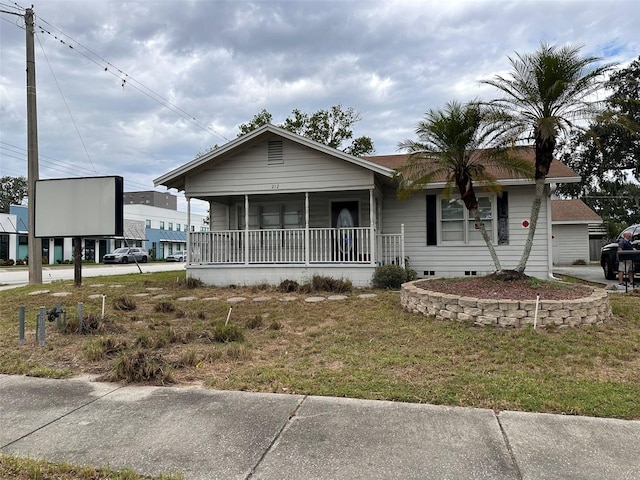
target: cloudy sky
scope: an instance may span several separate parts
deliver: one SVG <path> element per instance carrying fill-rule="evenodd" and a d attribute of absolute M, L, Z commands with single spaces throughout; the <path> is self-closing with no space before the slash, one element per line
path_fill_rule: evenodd
<path fill-rule="evenodd" d="M 153 179 L 193 159 L 197 153 L 235 138 L 240 124 L 248 121 L 263 108 L 268 110 L 279 124 L 295 109 L 310 113 L 339 104 L 356 109 L 363 119 L 354 126 L 355 135 L 372 137 L 378 155 L 397 153 L 397 143 L 413 136 L 414 127 L 428 109 L 440 108 L 450 100 L 490 99 L 496 92 L 478 82 L 509 71 L 508 56 L 535 51 L 541 43 L 584 45 L 582 52 L 624 66 L 640 55 L 640 8 L 636 0 L 591 0 L 269 1 L 165 0 L 161 1 L 65 0 L 35 1 L 37 94 L 40 170 L 40 179 L 103 175 L 123 175 L 126 191 L 154 189 Z M 0 176 L 27 175 L 25 44 L 24 18 L 7 13 L 0 13 Z M 0 10 L 22 14 L 29 4 L 0 0 Z"/>

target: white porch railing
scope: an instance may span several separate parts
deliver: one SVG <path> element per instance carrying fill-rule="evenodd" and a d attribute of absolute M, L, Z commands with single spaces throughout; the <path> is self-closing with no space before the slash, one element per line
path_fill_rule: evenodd
<path fill-rule="evenodd" d="M 371 241 L 371 229 L 367 227 L 354 227 L 352 228 L 313 228 L 308 230 L 309 236 L 307 244 L 306 229 L 233 230 L 205 232 L 191 232 L 189 236 L 190 246 L 188 263 L 207 264 L 332 264 L 341 263 L 386 265 L 384 264 L 398 264 L 404 267 L 404 236 L 403 231 L 399 234 L 376 234 L 374 248 Z"/>

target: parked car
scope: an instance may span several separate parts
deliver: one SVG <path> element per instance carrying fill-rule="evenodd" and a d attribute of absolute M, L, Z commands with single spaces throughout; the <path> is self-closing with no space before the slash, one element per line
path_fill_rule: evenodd
<path fill-rule="evenodd" d="M 112 253 L 104 255 L 103 260 L 104 263 L 123 263 L 123 264 L 136 262 L 145 263 L 148 261 L 149 255 L 147 251 L 141 248 L 135 247 L 129 248 L 125 247 L 115 249 Z"/>
<path fill-rule="evenodd" d="M 631 242 L 635 249 L 640 249 L 640 224 L 636 224 L 628 227 L 621 232 L 617 238 L 617 242 L 608 244 L 602 247 L 601 252 L 601 265 L 603 269 L 605 278 L 609 280 L 613 280 L 617 278 L 618 266 L 617 254 L 618 242 L 626 231 L 631 232 Z M 634 277 L 640 277 L 640 259 L 635 259 L 634 266 Z"/>
<path fill-rule="evenodd" d="M 165 261 L 170 262 L 182 262 L 186 261 L 186 257 L 187 253 L 186 251 L 177 251 L 165 257 Z"/>

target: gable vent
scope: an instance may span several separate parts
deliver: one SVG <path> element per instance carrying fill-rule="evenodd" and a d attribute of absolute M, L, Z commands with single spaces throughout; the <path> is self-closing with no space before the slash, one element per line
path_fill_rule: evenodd
<path fill-rule="evenodd" d="M 284 163 L 283 154 L 283 140 L 275 140 L 273 141 L 268 141 L 268 165 L 276 165 Z"/>

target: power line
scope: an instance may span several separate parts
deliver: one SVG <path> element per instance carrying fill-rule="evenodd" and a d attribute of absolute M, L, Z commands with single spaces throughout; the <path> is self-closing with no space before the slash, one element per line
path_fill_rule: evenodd
<path fill-rule="evenodd" d="M 38 19 L 48 25 L 51 29 L 55 30 L 78 46 L 85 50 L 88 54 L 75 47 L 69 42 L 46 29 L 41 25 L 37 25 L 42 33 L 46 33 L 68 47 L 81 55 L 105 71 L 113 75 L 122 81 L 122 86 L 128 85 L 190 122 L 199 128 L 228 142 L 230 140 L 206 124 L 151 89 L 136 79 L 117 67 L 97 53 L 82 44 L 73 38 L 45 20 L 38 17 Z"/>
<path fill-rule="evenodd" d="M 38 43 L 40 47 L 48 66 L 55 83 L 66 107 L 68 113 L 71 119 L 73 125 L 82 145 L 86 155 L 95 173 L 96 170 L 92 160 L 85 143 L 81 135 L 74 117 L 70 109 L 67 101 L 63 93 L 55 74 L 51 65 L 38 35 Z"/>
<path fill-rule="evenodd" d="M 61 172 L 67 174 L 71 173 L 74 176 L 81 176 L 86 173 L 87 174 L 108 175 L 108 173 L 92 171 L 86 168 L 45 155 L 39 155 L 41 161 L 48 169 Z M 10 153 L 3 152 L 3 156 L 17 159 L 26 163 L 26 149 L 0 140 L 0 150 L 4 149 Z M 148 190 L 163 191 L 155 189 L 161 187 L 155 187 L 125 179 L 126 183 L 141 190 Z M 11 171 L 16 172 L 20 175 L 24 176 L 25 174 L 11 168 Z M 1 170 L 9 170 L 3 165 Z M 178 194 L 181 199 L 184 194 Z M 48 159 L 52 161 L 42 160 Z"/>

